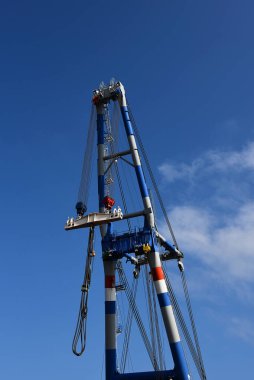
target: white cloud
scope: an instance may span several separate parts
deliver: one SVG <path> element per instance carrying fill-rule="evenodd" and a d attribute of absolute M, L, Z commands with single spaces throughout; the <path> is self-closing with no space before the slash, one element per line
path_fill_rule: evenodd
<path fill-rule="evenodd" d="M 224 219 L 223 225 L 220 225 L 220 220 L 217 220 L 215 215 L 212 215 L 209 211 L 195 207 L 188 206 L 179 206 L 174 208 L 170 213 L 170 218 L 172 222 L 176 236 L 178 236 L 179 243 L 183 251 L 197 258 L 204 264 L 210 268 L 214 275 L 218 275 L 220 279 L 226 282 L 231 279 L 235 281 L 240 280 L 246 282 L 254 282 L 254 203 L 244 204 L 236 213 L 233 220 L 230 216 Z"/>
<path fill-rule="evenodd" d="M 170 192 L 175 195 L 169 199 L 177 206 L 173 207 L 166 203 L 170 220 L 178 243 L 186 258 L 186 273 L 189 284 L 190 294 L 199 300 L 205 299 L 202 305 L 211 303 L 215 318 L 223 330 L 222 334 L 229 334 L 246 343 L 253 345 L 254 337 L 254 325 L 248 316 L 253 314 L 254 299 L 253 295 L 254 287 L 254 199 L 253 194 L 254 178 L 253 174 L 254 164 L 254 142 L 250 142 L 243 149 L 232 151 L 209 151 L 198 157 L 189 164 L 183 163 L 173 165 L 166 163 L 162 164 L 159 169 L 164 177 L 164 182 L 171 183 Z M 161 232 L 170 239 L 166 224 L 162 224 L 159 228 Z M 232 296 L 233 303 L 238 302 L 238 308 L 233 311 L 240 314 L 232 316 Z M 174 279 L 175 290 L 180 293 L 180 283 Z"/>
<path fill-rule="evenodd" d="M 165 163 L 159 168 L 166 181 L 172 182 L 171 191 L 174 192 L 174 181 L 185 180 L 190 186 L 177 186 L 176 193 L 181 193 L 181 198 L 176 199 L 177 205 L 168 213 L 181 248 L 187 254 L 198 258 L 199 262 L 203 263 L 211 274 L 210 278 L 216 276 L 219 281 L 230 284 L 235 288 L 243 288 L 243 284 L 250 284 L 254 282 L 254 203 L 253 194 L 254 142 L 250 142 L 245 148 L 238 151 L 209 151 L 196 159 L 189 165 L 184 163 L 173 165 Z M 166 230 L 164 226 L 164 234 Z"/>
<path fill-rule="evenodd" d="M 208 173 L 215 172 L 222 172 L 233 171 L 250 170 L 254 170 L 254 142 L 250 142 L 240 151 L 230 151 L 226 152 L 213 150 L 207 152 L 197 159 L 193 160 L 191 164 L 180 163 L 175 165 L 167 162 L 162 164 L 159 168 L 160 171 L 166 181 L 171 183 L 177 180 L 193 181 L 195 178 Z"/>

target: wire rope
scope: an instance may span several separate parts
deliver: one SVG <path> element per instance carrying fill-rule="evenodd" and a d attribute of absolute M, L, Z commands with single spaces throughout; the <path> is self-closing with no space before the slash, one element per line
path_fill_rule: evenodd
<path fill-rule="evenodd" d="M 95 107 L 96 106 L 92 105 L 90 117 L 89 128 L 88 128 L 86 144 L 83 162 L 82 168 L 81 179 L 78 194 L 77 205 L 81 202 L 85 213 L 86 212 L 89 193 L 91 181 L 91 169 L 93 160 L 92 160 L 95 143 L 94 142 L 96 126 L 96 116 Z"/>
<path fill-rule="evenodd" d="M 85 267 L 85 271 L 83 283 L 81 289 L 81 298 L 79 311 L 78 315 L 78 319 L 75 331 L 72 345 L 72 349 L 73 353 L 77 356 L 81 356 L 85 349 L 86 345 L 86 326 L 88 311 L 88 298 L 90 285 L 91 281 L 91 277 L 93 266 L 93 259 L 95 255 L 93 246 L 94 244 L 94 228 L 90 228 L 89 233 L 89 239 L 87 251 L 87 255 Z M 80 347 L 78 349 L 78 343 Z"/>
<path fill-rule="evenodd" d="M 124 192 L 121 178 L 119 170 L 119 168 L 116 162 L 115 161 L 115 166 L 114 164 L 117 179 L 120 193 L 124 208 L 124 212 L 127 214 L 128 212 L 127 203 L 126 201 Z M 115 146 L 116 144 L 113 138 L 113 141 L 110 141 L 109 147 L 110 145 L 110 151 L 112 155 L 115 151 Z M 127 219 L 127 223 L 129 231 L 131 231 L 131 224 L 129 219 Z M 108 112 L 105 111 L 105 117 L 108 117 L 109 119 L 109 115 Z M 118 131 L 118 128 L 114 128 L 115 131 Z M 110 119 L 106 122 L 110 123 Z M 116 119 L 117 121 L 117 116 Z M 117 109 L 116 107 L 115 109 Z"/>
<path fill-rule="evenodd" d="M 165 279 L 170 296 L 173 308 L 175 314 L 180 327 L 187 344 L 194 363 L 201 379 L 203 379 L 202 374 L 202 372 L 197 352 L 191 337 L 185 321 L 179 305 L 177 300 L 170 280 L 169 279 L 167 272 L 165 268 L 165 265 L 162 263 L 164 271 Z"/>
<path fill-rule="evenodd" d="M 146 166 L 158 200 L 165 220 L 172 238 L 175 247 L 179 250 L 179 247 L 174 233 L 171 224 L 169 220 L 168 215 L 161 196 L 149 161 L 136 124 L 130 108 L 129 106 L 129 111 L 130 119 L 133 125 L 133 128 L 137 138 L 138 143 L 140 147 Z M 200 365 L 201 371 L 201 378 L 205 380 L 207 379 L 203 362 L 200 346 L 198 338 L 197 331 L 193 314 L 187 283 L 185 275 L 184 270 L 180 270 L 181 266 L 179 266 L 186 301 L 190 320 L 194 339 L 196 345 L 198 360 Z"/>
<path fill-rule="evenodd" d="M 202 375 L 202 379 L 206 380 L 207 379 L 206 372 L 204 366 L 202 355 L 199 342 L 197 331 L 196 327 L 191 303 L 185 274 L 184 270 L 180 270 L 184 291 L 185 296 L 187 303 L 187 307 L 192 328 L 194 339 L 196 345 L 198 356 L 201 371 Z"/>
<path fill-rule="evenodd" d="M 134 298 L 131 290 L 126 276 L 121 263 L 120 260 L 117 263 L 117 269 L 119 277 L 124 285 L 127 298 L 130 305 L 141 334 L 150 359 L 153 366 L 155 370 L 158 370 L 159 368 L 157 361 L 154 359 L 152 346 L 151 345 L 141 318 Z"/>
<path fill-rule="evenodd" d="M 129 109 L 130 119 L 133 125 L 133 128 L 142 153 L 143 158 L 144 158 L 147 169 L 151 180 L 155 191 L 162 211 L 167 225 L 171 235 L 173 241 L 176 248 L 178 249 L 178 246 L 173 230 L 167 214 L 166 208 L 165 207 L 161 196 L 154 176 L 144 147 L 138 129 L 131 111 L 130 106 Z"/>
<path fill-rule="evenodd" d="M 124 338 L 122 353 L 121 358 L 121 364 L 120 369 L 121 367 L 121 372 L 124 373 L 125 371 L 127 357 L 129 345 L 131 330 L 131 329 L 133 318 L 132 308 L 131 308 L 129 304 L 129 307 L 126 322 Z M 136 296 L 138 283 L 138 279 L 133 279 L 132 290 L 133 297 L 135 300 Z"/>

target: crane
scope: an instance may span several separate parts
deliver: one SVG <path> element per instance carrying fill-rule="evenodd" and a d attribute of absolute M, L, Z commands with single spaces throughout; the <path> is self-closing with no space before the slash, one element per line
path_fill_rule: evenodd
<path fill-rule="evenodd" d="M 92 110 L 78 198 L 76 205 L 77 216 L 67 220 L 65 230 L 88 228 L 89 234 L 84 278 L 81 289 L 81 298 L 79 315 L 72 348 L 74 353 L 79 356 L 84 352 L 86 344 L 86 328 L 88 297 L 91 280 L 94 256 L 94 235 L 96 226 L 100 228 L 102 254 L 105 282 L 105 372 L 106 380 L 167 380 L 190 380 L 191 376 L 184 352 L 178 326 L 180 326 L 201 380 L 207 379 L 199 343 L 188 290 L 183 261 L 185 257 L 179 248 L 145 150 L 138 130 L 126 98 L 125 88 L 121 82 L 112 80 L 109 85 L 102 84 L 92 94 Z M 153 367 L 153 371 L 133 372 L 125 372 L 126 356 L 133 315 L 138 326 Z M 181 275 L 194 339 L 190 335 L 165 268 L 164 263 L 171 260 L 176 261 Z M 126 164 L 134 175 L 141 200 L 141 208 L 129 212 L 121 178 L 119 162 Z M 141 270 L 144 271 L 147 281 L 147 298 L 151 310 L 150 319 L 152 338 L 149 338 L 139 312 L 135 298 L 137 283 Z M 124 341 L 124 351 L 120 367 L 117 355 L 117 338 L 122 329 L 118 324 L 117 309 L 117 298 L 120 291 L 125 291 L 129 304 Z M 91 165 L 93 153 L 93 141 L 97 130 L 97 136 L 98 212 L 87 213 L 88 207 L 88 194 L 91 181 Z M 172 239 L 172 243 L 160 233 L 156 220 L 154 205 L 141 161 L 140 152 L 163 215 Z M 159 307 L 174 365 L 173 369 L 166 369 L 161 354 L 162 347 L 158 323 L 158 314 L 157 307 Z M 109 108 L 113 104 L 118 113 L 118 120 L 121 115 L 124 128 L 126 145 L 125 149 L 119 150 L 117 139 L 118 131 L 114 125 Z M 123 209 L 115 206 L 115 200 L 111 194 L 114 181 L 113 171 L 118 182 Z M 133 266 L 133 277 L 134 285 L 131 287 L 123 265 L 123 258 Z M 127 232 L 118 232 L 119 227 L 124 223 L 128 226 Z M 140 226 L 131 227 L 138 219 L 142 221 Z M 116 279 L 117 273 L 119 285 Z"/>

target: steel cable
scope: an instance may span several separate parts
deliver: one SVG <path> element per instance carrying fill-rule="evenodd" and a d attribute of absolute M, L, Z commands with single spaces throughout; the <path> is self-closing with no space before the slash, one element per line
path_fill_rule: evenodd
<path fill-rule="evenodd" d="M 184 336 L 190 352 L 193 360 L 198 372 L 201 379 L 203 379 L 202 376 L 202 372 L 197 352 L 189 332 L 183 316 L 179 305 L 174 292 L 173 288 L 166 271 L 164 264 L 163 264 L 165 279 L 170 296 L 174 312 L 181 329 Z"/>
<path fill-rule="evenodd" d="M 129 303 L 131 307 L 142 337 L 149 356 L 149 357 L 154 368 L 157 372 L 159 369 L 158 362 L 154 359 L 153 354 L 153 350 L 150 342 L 144 327 L 143 323 L 136 305 L 136 303 L 131 290 L 126 276 L 121 263 L 119 260 L 117 264 L 117 269 L 119 277 L 121 280 L 122 284 L 124 284 L 127 297 Z"/>
<path fill-rule="evenodd" d="M 193 334 L 197 350 L 200 367 L 202 376 L 201 378 L 205 380 L 207 379 L 205 370 L 201 351 L 198 336 L 194 318 L 191 304 L 190 299 L 186 278 L 184 270 L 180 270 L 184 291 L 185 297 L 186 299 L 189 316 L 191 323 Z"/>
<path fill-rule="evenodd" d="M 163 201 L 161 196 L 154 176 L 144 147 L 136 124 L 130 108 L 129 106 L 129 112 L 131 123 L 132 121 L 134 131 L 136 135 L 148 172 L 154 188 L 164 217 L 170 233 L 175 247 L 179 250 L 179 247 L 166 211 Z M 198 359 L 201 372 L 202 379 L 205 380 L 207 379 L 205 372 L 201 351 L 200 347 L 196 328 L 193 314 L 185 275 L 183 270 L 181 274 L 184 292 L 188 310 L 189 316 L 191 322 L 192 330 L 196 346 Z"/>
<path fill-rule="evenodd" d="M 153 185 L 155 191 L 162 211 L 167 225 L 171 235 L 173 241 L 176 248 L 178 249 L 178 246 L 173 230 L 167 214 L 166 208 L 165 207 L 161 196 L 154 176 L 151 167 L 144 147 L 136 124 L 130 108 L 129 106 L 129 112 L 131 123 L 132 121 L 134 131 L 142 153 L 143 157 L 145 161 L 148 172 Z"/>
<path fill-rule="evenodd" d="M 127 357 L 129 344 L 131 329 L 133 317 L 133 314 L 131 306 L 129 304 L 128 314 L 127 314 L 125 330 L 123 346 L 121 358 L 121 364 L 120 369 L 121 367 L 121 372 L 124 373 L 125 371 Z M 138 279 L 133 279 L 132 290 L 133 298 L 135 299 L 136 297 L 138 281 Z"/>
<path fill-rule="evenodd" d="M 78 202 L 82 202 L 82 203 L 87 209 L 87 205 L 90 187 L 91 179 L 91 169 L 93 160 L 92 159 L 92 154 L 95 146 L 94 142 L 96 126 L 96 116 L 95 107 L 96 106 L 92 105 L 89 125 L 84 156 L 82 168 L 82 172 L 78 195 Z"/>
<path fill-rule="evenodd" d="M 120 193 L 124 208 L 124 211 L 127 215 L 128 211 L 128 210 L 126 201 L 122 184 L 121 176 L 120 175 L 119 168 L 116 162 L 115 162 L 114 166 L 118 183 Z M 115 113 L 114 120 L 114 132 L 118 135 L 118 133 L 117 120 L 119 123 L 119 118 L 117 114 L 117 106 L 113 109 L 115 110 L 114 115 Z M 111 154 L 115 153 L 115 149 L 117 146 L 118 141 L 113 139 L 113 141 L 110 141 L 110 152 Z M 104 116 L 109 126 L 110 125 L 111 126 L 109 118 L 109 114 L 105 109 L 105 114 Z M 127 219 L 127 221 L 129 232 L 131 229 L 131 224 L 129 219 Z M 118 136 L 114 136 L 117 137 L 119 137 Z"/>
<path fill-rule="evenodd" d="M 91 276 L 93 267 L 94 250 L 93 246 L 94 242 L 94 228 L 90 228 L 89 233 L 89 239 L 87 251 L 87 256 L 86 261 L 84 278 L 83 283 L 81 289 L 81 298 L 78 319 L 76 327 L 72 344 L 72 349 L 73 353 L 77 356 L 81 356 L 85 349 L 86 343 L 86 326 L 88 311 L 88 297 L 91 280 Z M 80 341 L 80 347 L 78 350 L 78 344 Z"/>

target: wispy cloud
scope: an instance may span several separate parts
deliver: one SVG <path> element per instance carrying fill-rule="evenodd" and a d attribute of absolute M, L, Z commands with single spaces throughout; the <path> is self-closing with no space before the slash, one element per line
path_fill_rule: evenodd
<path fill-rule="evenodd" d="M 244 170 L 254 170 L 254 142 L 250 142 L 240 151 L 229 151 L 227 152 L 215 150 L 211 150 L 205 153 L 200 157 L 193 160 L 190 164 L 180 163 L 174 165 L 167 162 L 162 164 L 159 169 L 167 182 L 174 182 L 178 180 L 193 181 L 201 175 L 214 172 L 224 173 L 230 171 L 238 172 Z"/>
<path fill-rule="evenodd" d="M 253 345 L 254 345 L 254 324 L 251 320 L 244 318 L 233 317 L 230 322 L 228 331 L 233 335 L 242 340 Z"/>
<path fill-rule="evenodd" d="M 254 201 L 253 196 L 254 142 L 249 142 L 244 148 L 237 151 L 208 151 L 189 164 L 183 163 L 173 165 L 168 163 L 162 164 L 159 169 L 163 175 L 164 181 L 171 182 L 171 188 L 176 181 L 185 181 L 184 186 L 180 187 L 181 193 L 186 195 L 178 199 L 177 207 L 169 208 L 169 212 L 176 235 L 183 250 L 198 258 L 219 281 L 233 284 L 237 288 L 237 280 L 242 284 L 249 284 L 254 282 Z"/>
<path fill-rule="evenodd" d="M 240 280 L 246 282 L 254 282 L 254 202 L 243 205 L 237 211 L 233 220 L 231 216 L 225 217 L 222 225 L 219 220 L 211 211 L 189 206 L 179 206 L 172 209 L 170 215 L 176 235 L 183 250 L 195 257 L 212 270 L 213 274 L 219 276 L 223 281 L 234 280 Z"/>

